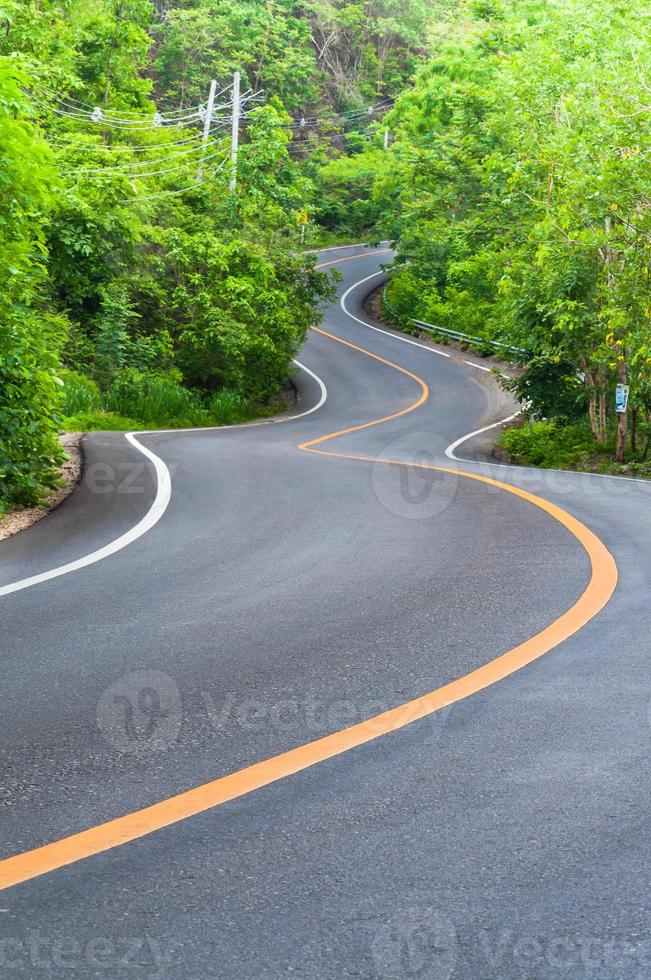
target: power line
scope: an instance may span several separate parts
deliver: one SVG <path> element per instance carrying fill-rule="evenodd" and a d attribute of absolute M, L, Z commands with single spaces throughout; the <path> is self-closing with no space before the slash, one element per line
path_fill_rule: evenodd
<path fill-rule="evenodd" d="M 115 171 L 110 168 L 106 168 L 95 172 L 95 176 L 122 176 L 130 180 L 145 179 L 181 170 L 186 166 L 185 162 L 179 165 L 154 171 L 147 171 L 133 174 L 129 172 L 119 171 Z M 71 171 L 66 174 L 73 177 L 82 174 L 87 175 L 87 171 Z M 207 161 L 220 155 L 223 150 L 207 155 L 204 159 Z"/>
<path fill-rule="evenodd" d="M 178 113 L 161 113 L 155 110 L 151 116 L 145 117 L 134 113 L 135 118 L 127 118 L 128 110 L 124 110 L 122 115 L 113 114 L 108 110 L 96 106 L 92 108 L 86 103 L 75 104 L 78 100 L 67 101 L 58 97 L 56 106 L 45 102 L 32 95 L 32 99 L 40 106 L 60 116 L 78 121 L 89 121 L 104 128 L 123 129 L 138 131 L 162 128 L 183 128 L 192 123 L 205 122 L 207 109 L 203 104 Z M 214 93 L 212 114 L 215 121 L 220 121 L 219 113 L 231 109 L 232 100 L 220 105 L 214 105 L 214 101 L 231 87 L 227 86 Z M 250 89 L 241 96 L 242 105 L 258 101 L 263 94 L 262 90 L 254 92 Z"/>
<path fill-rule="evenodd" d="M 148 119 L 142 119 L 138 121 L 107 118 L 101 109 L 97 108 L 91 113 L 63 110 L 42 101 L 32 94 L 31 99 L 39 106 L 63 118 L 68 118 L 77 122 L 91 122 L 96 125 L 101 124 L 102 128 L 124 130 L 135 132 L 140 132 L 165 128 L 175 128 L 179 129 L 188 128 L 188 124 L 200 119 L 200 113 L 183 120 L 167 122 L 160 114 L 154 114 Z"/>
<path fill-rule="evenodd" d="M 80 101 L 68 96 L 67 101 L 63 99 L 57 99 L 57 104 L 66 106 L 74 111 L 91 114 L 99 107 Z M 153 112 L 159 112 L 164 118 L 169 120 L 197 114 L 202 107 L 200 106 L 195 106 L 180 110 L 165 111 L 153 106 Z M 108 118 L 122 118 L 132 116 L 143 119 L 142 109 L 138 111 L 125 109 L 121 109 L 114 112 L 108 108 L 101 110 Z M 217 98 L 224 93 L 225 88 L 218 93 Z"/>
<path fill-rule="evenodd" d="M 181 157 L 186 157 L 196 153 L 203 148 L 203 141 L 190 148 L 169 154 L 163 157 L 124 163 L 96 168 L 77 168 L 67 171 L 62 171 L 62 175 L 92 174 L 118 171 L 123 172 L 140 167 L 154 165 L 170 160 L 175 160 Z M 212 141 L 212 145 L 217 145 L 217 141 Z"/>
<path fill-rule="evenodd" d="M 131 125 L 149 124 L 157 113 L 156 108 L 146 119 L 141 113 L 137 114 L 137 118 L 131 119 L 120 116 L 100 107 L 95 107 L 91 110 L 82 109 L 60 98 L 57 102 L 57 107 L 62 106 L 70 110 L 75 116 L 88 117 L 92 118 L 93 114 L 101 113 L 101 119 L 115 122 L 119 122 Z M 198 107 L 178 117 L 165 115 L 160 117 L 165 121 L 175 121 L 186 116 L 193 118 L 197 116 L 198 112 Z M 126 116 L 130 115 L 127 111 Z"/>
<path fill-rule="evenodd" d="M 166 148 L 186 145 L 199 142 L 202 138 L 200 132 L 190 137 L 166 142 L 159 142 L 146 146 L 134 146 L 129 143 L 110 144 L 89 142 L 82 142 L 48 137 L 47 142 L 52 147 L 58 147 L 62 149 L 84 149 L 103 152 L 116 156 L 123 152 L 136 153 L 144 153 L 157 152 Z"/>
<path fill-rule="evenodd" d="M 293 119 L 290 123 L 278 122 L 269 125 L 290 130 L 299 130 L 315 128 L 320 126 L 325 122 L 339 119 L 350 121 L 359 118 L 369 117 L 391 107 L 393 103 L 390 99 L 362 110 L 351 110 L 347 112 L 329 112 L 325 110 L 319 114 L 307 117 L 303 116 L 298 120 Z M 250 124 L 255 123 L 255 118 L 248 115 L 244 121 Z"/>
<path fill-rule="evenodd" d="M 59 98 L 56 106 L 43 101 L 32 95 L 33 100 L 42 107 L 64 118 L 68 118 L 76 122 L 91 122 L 105 129 L 115 129 L 134 133 L 164 128 L 183 129 L 195 124 L 206 122 L 207 108 L 203 105 L 192 107 L 175 114 L 163 114 L 156 111 L 147 118 L 133 114 L 134 118 L 126 118 L 130 110 L 121 110 L 123 115 L 113 114 L 96 106 L 91 109 L 90 105 L 71 98 L 67 100 Z M 271 123 L 275 127 L 294 131 L 309 128 L 322 127 L 326 122 L 339 120 L 344 123 L 380 113 L 391 106 L 392 100 L 387 99 L 366 108 L 339 112 L 325 110 L 310 116 L 285 122 Z M 221 91 L 215 92 L 213 98 L 212 121 L 217 125 L 226 125 L 230 120 L 233 104 L 232 96 L 226 103 L 215 105 L 213 101 L 230 89 L 226 85 Z M 253 91 L 249 89 L 239 97 L 240 123 L 251 125 L 255 120 L 244 111 L 246 106 L 261 100 L 264 95 L 263 90 Z"/>
<path fill-rule="evenodd" d="M 142 201 L 154 199 L 170 195 L 176 195 L 181 194 L 207 183 L 206 177 L 196 180 L 182 188 L 165 190 L 148 195 L 139 195 L 129 198 L 121 199 L 127 203 L 138 203 Z M 219 165 L 213 169 L 210 176 L 213 177 L 223 169 L 228 161 L 229 157 L 227 154 Z"/>

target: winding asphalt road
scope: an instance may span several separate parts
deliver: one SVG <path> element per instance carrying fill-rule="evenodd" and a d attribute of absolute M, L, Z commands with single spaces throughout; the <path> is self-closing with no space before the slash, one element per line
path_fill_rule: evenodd
<path fill-rule="evenodd" d="M 0 545 L 0 607 L 2 619 L 2 858 L 0 864 L 0 972 L 1 976 L 214 977 L 635 978 L 651 977 L 649 787 L 650 485 L 637 481 L 506 467 L 482 461 L 477 441 L 463 436 L 497 420 L 495 396 L 480 369 L 377 327 L 361 305 L 388 253 L 361 247 L 323 252 L 320 262 L 339 264 L 345 301 L 331 306 L 301 353 L 296 419 L 229 429 L 125 436 L 99 433 L 87 437 L 84 484 L 46 520 Z"/>

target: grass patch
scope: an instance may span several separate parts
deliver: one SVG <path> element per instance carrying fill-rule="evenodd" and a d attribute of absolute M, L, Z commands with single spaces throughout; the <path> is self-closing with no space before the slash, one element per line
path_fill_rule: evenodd
<path fill-rule="evenodd" d="M 70 432 L 99 431 L 115 431 L 136 430 L 146 428 L 141 421 L 114 413 L 100 410 L 80 412 L 75 415 L 63 418 L 63 430 Z"/>
<path fill-rule="evenodd" d="M 280 400 L 268 406 L 257 405 L 238 392 L 230 389 L 224 389 L 208 396 L 184 387 L 173 378 L 128 370 L 117 376 L 109 391 L 102 396 L 94 381 L 74 372 L 64 372 L 64 412 L 63 431 L 113 431 L 159 429 L 179 429 L 231 425 L 275 414 L 287 406 Z"/>
<path fill-rule="evenodd" d="M 234 424 L 245 421 L 265 413 L 260 411 L 256 411 L 255 406 L 238 392 L 229 389 L 225 389 L 213 395 L 209 405 L 209 412 L 214 424 L 219 425 Z"/>

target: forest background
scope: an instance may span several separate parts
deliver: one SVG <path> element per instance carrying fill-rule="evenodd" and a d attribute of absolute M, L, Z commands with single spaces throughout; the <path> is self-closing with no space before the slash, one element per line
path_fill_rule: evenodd
<path fill-rule="evenodd" d="M 524 349 L 516 390 L 528 421 L 504 438 L 515 459 L 547 465 L 586 465 L 646 474 L 651 430 L 650 157 L 649 12 L 609 0 L 422 2 L 322 0 L 0 0 L 0 457 L 0 509 L 36 503 L 57 481 L 60 430 L 225 424 L 272 411 L 310 325 L 332 288 L 303 246 L 389 237 L 397 243 L 386 305 L 407 328 L 413 318 Z M 233 72 L 241 72 L 244 96 L 236 187 L 229 154 Z M 205 111 L 212 78 L 219 84 L 215 115 L 204 144 Z M 614 412 L 617 383 L 631 390 L 627 412 Z"/>

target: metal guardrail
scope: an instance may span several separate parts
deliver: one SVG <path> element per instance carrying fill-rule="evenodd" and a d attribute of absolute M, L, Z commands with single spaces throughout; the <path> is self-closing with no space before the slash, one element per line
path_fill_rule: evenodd
<path fill-rule="evenodd" d="M 438 333 L 462 343 L 472 346 L 489 346 L 496 350 L 503 350 L 513 354 L 526 355 L 530 353 L 524 349 L 504 344 L 500 342 L 471 336 L 458 331 L 450 330 L 410 317 L 404 322 L 404 326 L 415 325 L 421 330 L 432 333 Z M 386 285 L 383 290 L 382 300 L 385 307 L 396 322 L 400 324 L 403 320 L 387 299 Z"/>

